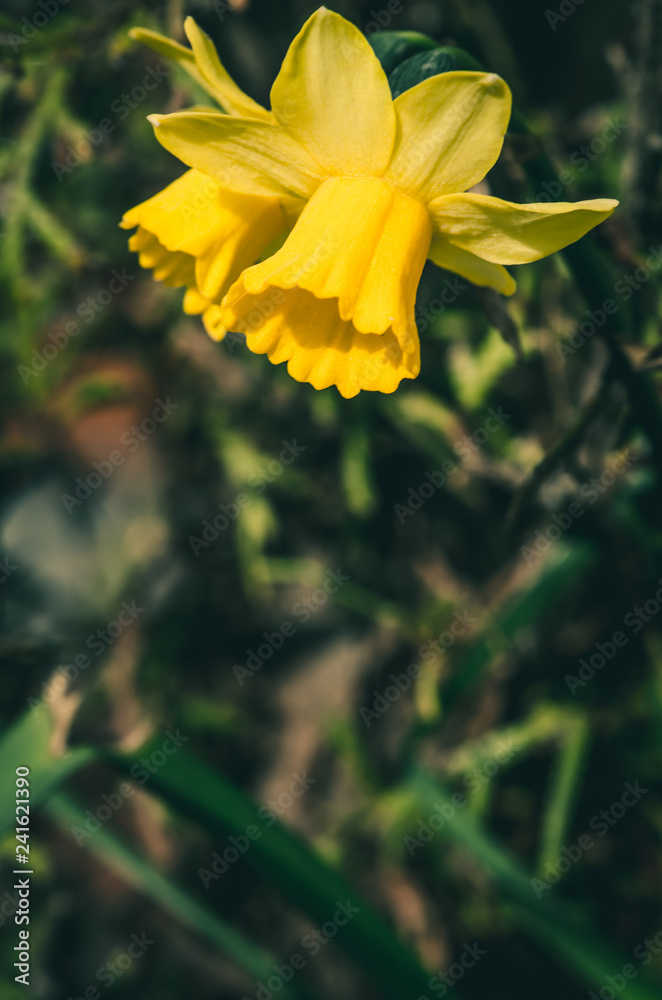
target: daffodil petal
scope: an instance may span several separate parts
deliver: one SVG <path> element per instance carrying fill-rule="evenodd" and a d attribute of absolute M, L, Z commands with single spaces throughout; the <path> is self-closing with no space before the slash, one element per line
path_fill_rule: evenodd
<path fill-rule="evenodd" d="M 351 321 L 341 320 L 336 299 L 317 299 L 313 294 L 299 288 L 284 290 L 272 286 L 259 295 L 248 294 L 241 278 L 231 290 L 221 311 L 222 320 L 226 327 L 245 334 L 248 348 L 255 353 L 266 353 L 274 364 L 288 361 L 288 373 L 297 381 L 311 383 L 316 390 L 335 385 L 343 397 L 350 398 L 364 390 L 393 393 L 403 378 L 415 378 L 420 370 L 420 349 L 417 335 L 406 353 L 391 330 L 383 334 L 365 334 L 357 331 Z"/>
<path fill-rule="evenodd" d="M 239 88 L 222 65 L 211 40 L 195 23 L 190 17 L 185 20 L 185 29 L 193 47 L 190 49 L 152 30 L 138 27 L 129 30 L 130 37 L 177 64 L 183 69 L 211 96 L 230 114 L 258 118 L 264 120 L 273 120 L 270 112 L 254 101 Z"/>
<path fill-rule="evenodd" d="M 350 176 L 361 174 L 381 175 L 389 161 L 395 138 L 395 117 L 387 78 L 371 46 L 359 29 L 338 14 L 321 8 L 308 19 L 288 50 L 271 92 L 272 112 L 279 122 L 331 174 Z"/>
<path fill-rule="evenodd" d="M 140 265 L 144 268 L 152 270 L 155 280 L 160 281 L 171 287 L 178 287 L 193 284 L 194 280 L 195 259 L 186 253 L 178 252 L 172 252 L 162 245 L 156 236 L 143 228 L 138 228 L 137 232 L 129 238 L 129 248 L 138 253 Z"/>
<path fill-rule="evenodd" d="M 202 313 L 209 305 L 208 301 L 198 290 L 195 286 L 190 286 L 185 292 L 182 305 L 184 313 L 188 315 L 196 315 Z"/>
<path fill-rule="evenodd" d="M 197 68 L 207 85 L 205 89 L 216 96 L 222 106 L 229 114 L 269 121 L 273 121 L 272 114 L 243 92 L 230 76 L 222 64 L 212 41 L 206 33 L 200 29 L 193 18 L 189 16 L 184 20 L 184 27 L 192 49 Z"/>
<path fill-rule="evenodd" d="M 202 313 L 202 320 L 206 331 L 211 338 L 216 341 L 224 340 L 227 330 L 222 321 L 221 309 L 218 304 L 214 303 L 207 306 Z"/>
<path fill-rule="evenodd" d="M 220 102 L 220 95 L 211 87 L 198 68 L 193 52 L 188 48 L 152 30 L 134 26 L 128 33 L 131 38 L 143 44 L 158 54 L 170 59 L 182 68 L 211 96 Z"/>
<path fill-rule="evenodd" d="M 536 260 L 555 252 L 576 241 L 612 214 L 618 202 L 611 199 L 598 199 L 569 203 L 545 203 L 517 204 L 489 196 L 476 194 L 443 195 L 428 206 L 437 229 L 450 242 L 491 262 L 505 264 L 519 264 Z"/>
<path fill-rule="evenodd" d="M 221 190 L 217 182 L 197 170 L 189 170 L 155 195 L 126 212 L 120 224 L 122 228 L 132 228 L 139 225 L 157 236 L 163 245 L 173 251 L 180 250 L 193 254 L 201 251 L 210 241 L 209 230 L 210 214 L 214 214 Z"/>
<path fill-rule="evenodd" d="M 289 227 L 279 199 L 257 197 L 224 190 L 214 180 L 195 170 L 189 170 L 161 192 L 127 212 L 120 224 L 126 228 L 140 226 L 138 232 L 130 240 L 130 248 L 140 251 L 140 265 L 155 268 L 156 256 L 161 263 L 166 248 L 172 256 L 185 257 L 194 264 L 194 274 L 179 284 L 195 284 L 200 294 L 208 301 L 220 300 L 243 269 L 255 263 L 266 248 Z"/>
<path fill-rule="evenodd" d="M 454 245 L 439 234 L 435 233 L 430 247 L 429 258 L 432 262 L 469 280 L 475 285 L 492 288 L 504 295 L 512 295 L 516 289 L 516 283 L 507 270 L 501 265 L 487 261 L 466 250 Z"/>
<path fill-rule="evenodd" d="M 186 164 L 213 177 L 227 189 L 262 196 L 310 197 L 323 177 L 321 169 L 300 144 L 283 129 L 262 121 L 219 114 L 181 112 L 168 115 L 150 115 L 149 119 L 154 126 L 157 139 L 162 145 Z"/>
<path fill-rule="evenodd" d="M 400 95 L 393 103 L 398 122 L 398 133 L 392 158 L 386 175 L 408 193 L 426 203 L 447 192 L 464 191 L 481 180 L 497 160 L 511 113 L 511 93 L 504 81 L 494 74 L 466 71 L 452 71 L 428 78 Z"/>

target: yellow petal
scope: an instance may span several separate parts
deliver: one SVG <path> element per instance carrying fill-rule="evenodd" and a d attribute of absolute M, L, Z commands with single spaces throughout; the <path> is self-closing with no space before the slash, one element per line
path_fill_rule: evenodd
<path fill-rule="evenodd" d="M 272 111 L 275 117 L 330 174 L 351 176 L 360 174 L 381 175 L 388 164 L 395 137 L 395 118 L 388 80 L 372 48 L 362 33 L 343 17 L 322 7 L 308 19 L 290 46 L 271 92 Z"/>
<path fill-rule="evenodd" d="M 269 196 L 308 197 L 320 183 L 324 172 L 297 141 L 282 128 L 261 121 L 218 114 L 181 112 L 168 115 L 148 115 L 155 128 L 156 137 L 162 145 L 186 164 L 212 177 L 228 189 L 254 195 Z"/>
<path fill-rule="evenodd" d="M 186 277 L 179 284 L 195 285 L 199 293 L 207 300 L 219 300 L 243 269 L 254 263 L 268 246 L 289 226 L 278 199 L 256 197 L 223 190 L 214 180 L 195 170 L 190 170 L 156 195 L 127 212 L 121 224 L 125 228 L 140 226 L 139 231 L 129 241 L 130 248 L 139 251 L 141 266 L 154 269 L 156 278 L 164 280 L 171 275 L 164 270 L 166 253 L 178 264 L 171 276 Z M 187 271 L 182 271 L 183 261 L 187 261 Z"/>
<path fill-rule="evenodd" d="M 203 324 L 209 336 L 216 341 L 222 341 L 227 332 L 222 320 L 220 305 L 214 303 L 209 305 L 202 313 Z"/>
<path fill-rule="evenodd" d="M 273 121 L 272 114 L 243 92 L 232 79 L 221 63 L 214 45 L 209 36 L 199 28 L 193 18 L 189 16 L 184 20 L 184 27 L 193 50 L 196 66 L 207 84 L 208 91 L 216 96 L 223 107 L 229 114 L 269 121 Z"/>
<path fill-rule="evenodd" d="M 140 264 L 143 268 L 153 270 L 155 280 L 162 281 L 170 287 L 178 287 L 193 284 L 195 280 L 195 259 L 187 254 L 179 252 L 171 252 L 160 243 L 156 236 L 144 229 L 140 228 L 129 240 L 129 248 L 138 253 Z"/>
<path fill-rule="evenodd" d="M 158 236 L 160 242 L 170 250 L 181 250 L 196 256 L 203 254 L 220 236 L 231 240 L 239 228 L 258 243 L 261 249 L 273 239 L 288 226 L 285 214 L 277 198 L 262 198 L 225 190 L 213 179 L 196 170 L 189 170 L 159 193 L 125 213 L 121 225 L 124 229 L 139 225 Z M 258 236 L 256 232 L 265 227 L 264 238 Z"/>
<path fill-rule="evenodd" d="M 518 204 L 479 194 L 462 194 L 439 197 L 428 206 L 433 217 L 436 229 L 448 240 L 462 249 L 470 251 L 488 261 L 504 264 L 518 264 L 537 260 L 574 242 L 611 215 L 618 203 L 611 199 L 599 199 L 568 203 Z"/>
<path fill-rule="evenodd" d="M 227 331 L 222 322 L 220 305 L 210 302 L 193 287 L 186 290 L 183 302 L 183 309 L 185 313 L 191 315 L 202 314 L 202 321 L 206 331 L 213 340 L 220 341 L 225 337 Z"/>
<path fill-rule="evenodd" d="M 311 383 L 315 389 L 323 389 L 335 384 L 343 397 L 350 398 L 362 390 L 393 392 L 403 378 L 415 378 L 421 368 L 418 336 L 405 355 L 392 330 L 380 335 L 360 333 L 351 322 L 340 319 L 336 299 L 318 299 L 312 293 L 296 288 L 287 291 L 272 287 L 257 295 L 245 293 L 241 277 L 227 298 L 234 303 L 221 309 L 226 327 L 245 334 L 248 348 L 255 353 L 266 353 L 273 363 L 288 362 L 288 373 L 298 381 Z"/>
<path fill-rule="evenodd" d="M 435 233 L 432 240 L 429 257 L 434 263 L 467 279 L 475 285 L 490 287 L 504 295 L 512 295 L 516 289 L 515 281 L 506 269 L 502 265 L 489 262 L 466 250 L 460 248 L 451 243 L 439 234 Z"/>
<path fill-rule="evenodd" d="M 173 61 L 180 66 L 211 96 L 220 101 L 220 96 L 212 90 L 197 66 L 193 52 L 184 46 L 152 30 L 139 27 L 135 27 L 129 30 L 129 36 L 159 54 Z"/>
<path fill-rule="evenodd" d="M 138 225 L 158 236 L 160 242 L 170 250 L 182 250 L 194 254 L 199 251 L 209 243 L 208 226 L 209 214 L 219 200 L 220 187 L 214 180 L 195 170 L 189 170 L 160 192 L 126 212 L 120 224 L 122 228 L 132 228 Z"/>
<path fill-rule="evenodd" d="M 332 178 L 324 182 L 309 201 L 282 248 L 266 260 L 245 272 L 244 281 L 247 292 L 259 294 L 271 285 L 286 289 L 298 286 L 323 299 L 335 297 L 341 320 L 352 320 L 355 329 L 366 334 L 381 334 L 391 329 L 404 346 L 417 338 L 414 319 L 416 289 L 429 248 L 432 229 L 429 215 L 424 205 L 403 194 L 380 178 Z"/>
<path fill-rule="evenodd" d="M 208 301 L 194 286 L 186 289 L 183 301 L 183 311 L 189 315 L 196 315 L 202 313 L 209 305 Z"/>
<path fill-rule="evenodd" d="M 511 112 L 511 93 L 504 81 L 494 74 L 464 71 L 453 71 L 428 78 L 400 95 L 393 103 L 398 122 L 398 136 L 387 176 L 410 194 L 426 202 L 446 193 L 464 191 L 482 179 L 498 158 Z"/>
<path fill-rule="evenodd" d="M 130 30 L 128 35 L 159 54 L 173 61 L 183 69 L 229 113 L 268 120 L 272 118 L 269 112 L 243 92 L 232 79 L 222 65 L 210 40 L 198 27 L 191 17 L 185 20 L 185 27 L 189 40 L 193 43 L 192 34 L 196 39 L 192 50 L 166 37 L 148 29 L 137 27 Z M 209 50 L 209 46 L 213 51 L 213 57 Z"/>

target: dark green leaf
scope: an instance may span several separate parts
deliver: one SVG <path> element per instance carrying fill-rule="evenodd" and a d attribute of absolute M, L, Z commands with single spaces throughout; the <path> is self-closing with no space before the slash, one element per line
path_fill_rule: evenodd
<path fill-rule="evenodd" d="M 395 70 L 389 73 L 389 82 L 394 99 L 407 90 L 415 86 L 430 77 L 455 70 L 468 70 L 481 71 L 482 67 L 472 56 L 460 49 L 449 47 L 438 47 L 431 51 L 420 52 L 412 57 L 400 62 Z"/>
<path fill-rule="evenodd" d="M 391 74 L 399 64 L 418 53 L 422 53 L 435 48 L 436 44 L 434 40 L 425 35 L 416 32 L 406 31 L 382 31 L 368 36 L 368 40 L 375 52 L 387 76 Z"/>
<path fill-rule="evenodd" d="M 30 805 L 34 808 L 47 799 L 54 789 L 72 773 L 95 758 L 98 752 L 90 748 L 79 748 L 61 753 L 53 745 L 54 740 L 55 720 L 50 709 L 42 702 L 28 712 L 2 737 L 0 748 L 0 834 L 15 825 L 16 767 L 29 767 Z"/>
<path fill-rule="evenodd" d="M 335 940 L 369 974 L 385 996 L 396 1000 L 425 994 L 430 975 L 384 922 L 349 886 L 342 877 L 330 867 L 297 835 L 278 822 L 270 826 L 260 818 L 255 804 L 204 763 L 182 749 L 149 779 L 151 789 L 162 796 L 183 814 L 197 820 L 208 831 L 221 836 L 244 836 L 248 827 L 258 827 L 260 834 L 244 855 L 246 862 L 280 888 L 286 900 L 321 924 L 331 920 L 340 903 L 356 910 L 345 926 L 339 926 Z M 113 762 L 128 772 L 149 749 L 142 748 L 136 755 L 112 756 Z"/>
<path fill-rule="evenodd" d="M 108 830 L 99 830 L 83 839 L 83 846 L 97 856 L 99 860 L 139 892 L 154 901 L 158 907 L 230 957 L 251 977 L 265 978 L 273 973 L 273 964 L 276 959 L 246 939 L 241 934 L 210 910 L 200 904 L 122 843 Z M 85 831 L 87 817 L 82 808 L 65 795 L 54 795 L 46 807 L 47 814 L 66 831 L 76 826 Z M 298 994 L 285 985 L 281 995 L 285 998 Z"/>

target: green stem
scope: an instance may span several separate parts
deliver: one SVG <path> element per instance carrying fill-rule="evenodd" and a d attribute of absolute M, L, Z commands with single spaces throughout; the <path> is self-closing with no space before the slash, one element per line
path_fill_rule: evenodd
<path fill-rule="evenodd" d="M 613 379 L 618 377 L 612 362 L 605 374 L 603 384 L 593 400 L 572 429 L 559 441 L 536 467 L 514 496 L 506 516 L 506 521 L 512 534 L 516 531 L 521 517 L 547 477 L 562 461 L 572 455 L 581 443 L 587 429 L 601 413 L 609 401 Z"/>
<path fill-rule="evenodd" d="M 654 387 L 649 378 L 635 370 L 616 339 L 625 329 L 630 332 L 631 324 L 627 316 L 623 320 L 621 308 L 618 315 L 605 312 L 606 318 L 600 332 L 608 348 L 616 376 L 623 384 L 630 400 L 635 418 L 650 441 L 654 464 L 658 474 L 657 490 L 662 492 L 662 414 Z M 590 240 L 583 239 L 565 248 L 562 252 L 586 301 L 592 309 L 601 308 L 605 301 L 613 297 L 613 283 L 607 267 L 598 249 Z M 536 186 L 558 182 L 557 172 L 551 160 L 539 142 L 537 153 L 523 164 L 530 178 Z M 514 110 L 508 130 L 513 133 L 530 136 L 534 135 L 519 112 Z"/>

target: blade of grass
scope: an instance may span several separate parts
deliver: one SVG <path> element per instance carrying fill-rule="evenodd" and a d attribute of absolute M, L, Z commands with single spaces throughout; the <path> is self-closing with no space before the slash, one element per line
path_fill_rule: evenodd
<path fill-rule="evenodd" d="M 182 813 L 199 822 L 205 829 L 223 835 L 245 835 L 247 828 L 257 826 L 260 834 L 244 855 L 245 860 L 281 889 L 287 901 L 321 923 L 331 919 L 339 903 L 355 909 L 347 925 L 338 927 L 336 941 L 392 1000 L 402 1000 L 402 996 L 417 996 L 425 993 L 430 975 L 375 912 L 298 836 L 277 822 L 270 826 L 258 816 L 257 806 L 204 763 L 181 748 L 170 760 L 167 768 L 162 768 L 151 777 L 150 787 Z M 149 749 L 144 748 L 136 755 L 111 755 L 110 760 L 127 773 Z"/>
<path fill-rule="evenodd" d="M 546 864 L 553 864 L 560 855 L 562 846 L 571 820 L 572 810 L 578 794 L 589 736 L 587 720 L 584 716 L 569 712 L 559 721 L 563 728 L 560 740 L 560 747 L 552 774 L 541 827 L 541 848 L 538 872 L 544 872 Z"/>
<path fill-rule="evenodd" d="M 44 705 L 34 711 L 27 712 L 14 726 L 9 729 L 0 742 L 0 835 L 15 825 L 16 783 L 16 767 L 29 767 L 30 805 L 34 808 L 46 800 L 56 787 L 70 775 L 97 757 L 97 752 L 90 748 L 79 748 L 60 754 L 53 751 L 52 744 L 55 725 L 53 716 L 49 708 Z"/>
<path fill-rule="evenodd" d="M 627 964 L 627 960 L 596 934 L 583 914 L 571 903 L 560 898 L 555 889 L 547 889 L 541 897 L 537 898 L 530 876 L 497 842 L 474 821 L 470 814 L 457 811 L 453 817 L 439 832 L 444 841 L 451 840 L 459 844 L 483 870 L 494 879 L 510 902 L 523 932 L 531 935 L 544 947 L 555 955 L 588 985 L 600 989 L 604 984 L 604 977 Z M 421 770 L 415 770 L 406 786 L 427 815 L 440 800 L 449 801 L 450 793 L 442 784 Z M 659 1000 L 660 988 L 644 980 L 643 976 L 627 982 L 622 992 L 622 1000 Z"/>
<path fill-rule="evenodd" d="M 261 826 L 261 834 L 244 857 L 282 890 L 286 898 L 319 923 L 329 921 L 340 903 L 353 908 L 354 914 L 345 927 L 338 927 L 337 940 L 391 1000 L 401 1000 L 402 995 L 419 995 L 425 991 L 430 975 L 389 928 L 305 842 L 278 823 L 270 827 L 258 818 L 256 805 L 206 765 L 180 749 L 169 761 L 169 766 L 151 775 L 150 788 L 172 805 L 210 830 L 226 835 L 243 834 L 248 826 Z M 31 797 L 33 806 L 42 805 L 62 782 L 82 766 L 102 757 L 127 773 L 151 747 L 143 747 L 133 755 L 102 752 L 92 748 L 77 749 L 58 756 L 50 750 L 54 724 L 51 712 L 46 709 L 24 715 L 0 743 L 0 765 L 8 778 L 0 786 L 0 833 L 14 823 L 14 778 L 17 765 L 31 768 Z"/>
<path fill-rule="evenodd" d="M 525 629 L 534 629 L 538 621 L 549 614 L 550 608 L 566 597 L 571 588 L 592 568 L 597 558 L 597 552 L 593 547 L 583 542 L 576 541 L 567 547 L 557 560 L 546 567 L 532 586 L 512 599 L 494 620 L 495 628 L 491 629 L 489 635 L 478 638 L 456 662 L 452 674 L 444 688 L 443 700 L 446 708 L 463 696 L 480 678 L 498 653 L 506 650 L 511 642 Z"/>
<path fill-rule="evenodd" d="M 216 915 L 174 885 L 163 875 L 123 844 L 112 834 L 102 828 L 86 839 L 82 846 L 98 857 L 100 861 L 138 891 L 153 901 L 165 912 L 216 947 L 234 961 L 251 977 L 263 979 L 273 975 L 273 966 L 277 959 L 254 945 Z M 53 796 L 43 810 L 61 829 L 69 831 L 73 825 L 85 829 L 86 814 L 70 797 L 58 793 Z M 286 997 L 300 996 L 285 985 L 281 994 Z"/>

